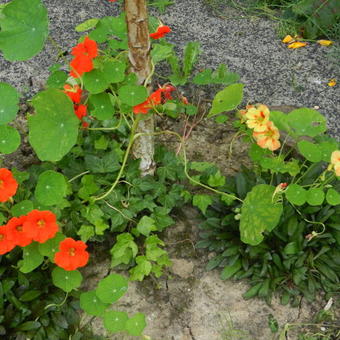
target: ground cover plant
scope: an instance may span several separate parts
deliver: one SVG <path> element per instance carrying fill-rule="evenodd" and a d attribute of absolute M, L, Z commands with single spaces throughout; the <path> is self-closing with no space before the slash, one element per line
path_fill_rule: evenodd
<path fill-rule="evenodd" d="M 280 112 L 270 112 L 264 104 L 251 105 L 239 112 L 240 118 L 235 125 L 250 144 L 250 156 L 254 163 L 253 169 L 245 169 L 234 178 L 226 179 L 213 164 L 188 161 L 184 144 L 192 129 L 181 135 L 173 131 L 154 129 L 153 116 L 198 121 L 206 117 L 222 123 L 229 119 L 225 113 L 236 109 L 243 100 L 243 84 L 238 83 L 239 76 L 229 71 L 226 65 L 196 72 L 194 67 L 201 51 L 198 42 L 187 43 L 181 59 L 165 38 L 172 30 L 152 16 L 147 19 L 146 2 L 136 10 L 135 0 L 126 0 L 120 15 L 88 20 L 75 27 L 82 35 L 70 52 L 70 58 L 51 66 L 45 89 L 36 94 L 29 102 L 30 108 L 26 114 L 29 142 L 37 158 L 36 162 L 23 171 L 1 167 L 0 172 L 0 266 L 0 333 L 10 339 L 30 338 L 35 339 L 82 339 L 88 331 L 83 328 L 76 311 L 82 310 L 93 317 L 101 317 L 108 332 L 126 332 L 130 335 L 141 336 L 146 325 L 145 316 L 138 311 L 132 316 L 123 311 L 108 309 L 128 290 L 128 279 L 141 281 L 148 276 L 159 278 L 171 264 L 160 233 L 175 222 L 169 214 L 177 206 L 189 203 L 199 208 L 207 218 L 201 227 L 206 230 L 199 245 L 216 252 L 217 256 L 208 265 L 209 269 L 222 266 L 224 280 L 231 277 L 250 278 L 254 286 L 245 297 L 258 296 L 268 298 L 285 284 L 283 303 L 296 303 L 302 292 L 311 300 L 319 289 L 331 294 L 337 290 L 339 266 L 338 249 L 340 230 L 338 224 L 340 197 L 337 179 L 340 169 L 339 144 L 324 134 L 326 127 L 325 118 L 313 109 L 298 109 L 286 116 Z M 1 6 L 0 50 L 8 61 L 29 59 L 40 51 L 48 35 L 47 11 L 40 0 L 14 0 Z M 5 155 L 13 153 L 20 145 L 22 137 L 12 124 L 19 107 L 20 93 L 10 84 L 0 82 L 0 97 L 5 99 L 0 103 L 0 152 Z M 111 259 L 112 270 L 93 290 L 82 291 L 82 268 L 91 262 L 91 250 L 100 243 Z M 182 94 L 178 87 L 186 85 L 221 87 L 207 112 Z M 162 134 L 173 136 L 180 142 L 176 153 L 153 145 L 153 137 Z M 166 63 L 170 72 L 161 84 L 151 84 L 156 66 Z M 274 124 L 287 135 L 280 146 L 279 133 Z M 125 270 L 129 277 L 119 274 L 114 270 Z M 168 5 L 163 2 L 153 1 L 150 5 Z"/>

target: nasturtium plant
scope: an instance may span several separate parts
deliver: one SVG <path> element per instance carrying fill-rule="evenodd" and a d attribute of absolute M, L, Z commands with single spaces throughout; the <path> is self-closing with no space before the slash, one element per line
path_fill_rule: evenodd
<path fill-rule="evenodd" d="M 241 102 L 243 97 L 243 90 L 244 84 L 234 84 L 230 85 L 223 90 L 217 93 L 214 98 L 211 108 L 207 117 L 211 117 L 223 112 L 228 111 L 234 110 Z"/>
<path fill-rule="evenodd" d="M 105 310 L 109 305 L 110 304 L 103 303 L 97 296 L 95 290 L 85 292 L 81 293 L 80 298 L 80 307 L 87 313 L 94 316 L 103 316 Z"/>
<path fill-rule="evenodd" d="M 14 152 L 19 146 L 21 142 L 21 138 L 19 133 L 14 127 L 7 125 L 0 125 L 0 152 L 4 154 L 9 154 Z"/>
<path fill-rule="evenodd" d="M 275 191 L 275 187 L 264 184 L 261 184 L 254 187 L 247 195 L 242 206 L 241 212 L 240 227 L 241 240 L 247 244 L 256 245 L 262 241 L 264 237 L 262 233 L 266 231 L 272 231 L 277 225 L 281 216 L 283 208 L 281 203 L 277 201 L 274 191 Z"/>
<path fill-rule="evenodd" d="M 58 161 L 69 152 L 76 142 L 79 128 L 79 121 L 72 111 L 74 111 L 72 103 L 68 97 L 61 91 L 56 89 L 48 89 L 38 94 L 32 99 L 32 103 L 35 109 L 36 113 L 29 117 L 29 139 L 30 143 L 41 161 Z"/>
<path fill-rule="evenodd" d="M 47 170 L 39 175 L 37 185 L 35 191 L 35 196 L 38 202 L 44 205 L 48 206 L 52 205 L 56 205 L 62 201 L 66 194 L 67 184 L 64 176 L 60 173 L 51 170 Z"/>
<path fill-rule="evenodd" d="M 0 96 L 2 99 L 0 103 L 0 125 L 6 124 L 12 121 L 15 117 L 19 108 L 18 103 L 19 105 L 19 99 L 20 95 L 19 94 L 15 88 L 8 84 L 3 82 L 0 82 Z"/>
<path fill-rule="evenodd" d="M 108 303 L 110 304 L 115 302 L 126 293 L 128 285 L 127 279 L 120 275 L 116 274 L 111 274 L 100 281 L 96 290 L 96 294 L 100 300 L 104 303 Z"/>
<path fill-rule="evenodd" d="M 47 11 L 41 0 L 12 0 L 2 9 L 1 14 L 0 25 L 1 29 L 0 34 L 0 49 L 3 53 L 5 58 L 10 61 L 19 61 L 29 59 L 35 55 L 41 50 L 48 35 L 48 20 Z M 12 42 L 15 36 L 15 43 Z"/>
<path fill-rule="evenodd" d="M 83 278 L 81 273 L 78 270 L 68 271 L 58 267 L 55 267 L 52 272 L 52 279 L 55 286 L 58 287 L 64 291 L 68 293 L 75 289 L 79 287 L 81 283 Z"/>

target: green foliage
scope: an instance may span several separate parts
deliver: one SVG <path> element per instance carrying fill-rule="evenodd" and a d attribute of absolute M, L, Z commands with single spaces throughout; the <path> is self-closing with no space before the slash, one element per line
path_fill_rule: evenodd
<path fill-rule="evenodd" d="M 19 146 L 21 141 L 21 138 L 19 133 L 16 129 L 11 126 L 7 125 L 0 125 L 0 153 L 7 154 L 13 153 Z"/>
<path fill-rule="evenodd" d="M 39 175 L 35 191 L 35 197 L 39 203 L 47 206 L 56 205 L 61 203 L 66 194 L 67 184 L 63 175 L 57 172 L 51 170 L 47 170 Z"/>
<path fill-rule="evenodd" d="M 68 152 L 76 142 L 78 133 L 79 122 L 74 114 L 72 102 L 63 92 L 55 89 L 49 89 L 39 93 L 31 100 L 36 112 L 37 113 L 29 118 L 29 139 L 30 143 L 41 161 L 58 161 Z"/>
<path fill-rule="evenodd" d="M 274 193 L 276 187 L 264 184 L 260 184 L 253 187 L 251 191 L 247 195 L 242 206 L 240 224 L 240 234 L 242 242 L 252 245 L 260 244 L 263 239 L 262 233 L 265 231 L 271 231 L 278 225 L 282 212 L 282 204 L 277 202 Z"/>
<path fill-rule="evenodd" d="M 0 85 L 0 96 L 2 99 L 0 105 L 0 125 L 9 123 L 10 122 L 14 119 L 18 110 L 19 96 L 20 96 L 16 89 L 10 85 L 6 83 L 1 82 Z"/>
<path fill-rule="evenodd" d="M 216 94 L 213 101 L 212 106 L 207 117 L 211 117 L 223 112 L 228 111 L 234 110 L 241 103 L 243 96 L 243 90 L 244 84 L 234 84 L 230 85 L 221 91 Z"/>
<path fill-rule="evenodd" d="M 81 274 L 78 270 L 68 271 L 65 270 L 59 267 L 55 267 L 52 272 L 52 280 L 54 285 L 59 288 L 68 293 L 77 288 L 81 285 L 82 279 L 83 279 Z"/>
<path fill-rule="evenodd" d="M 12 61 L 19 60 L 19 61 L 29 59 L 41 51 L 48 34 L 48 23 L 47 10 L 40 0 L 13 0 L 2 9 L 1 14 L 0 25 L 1 29 L 0 34 L 0 49 L 7 60 Z M 15 44 L 12 43 L 15 36 Z"/>
<path fill-rule="evenodd" d="M 126 293 L 128 285 L 127 279 L 120 275 L 116 274 L 111 274 L 100 281 L 96 290 L 96 294 L 100 300 L 104 303 L 110 304 L 115 302 Z"/>

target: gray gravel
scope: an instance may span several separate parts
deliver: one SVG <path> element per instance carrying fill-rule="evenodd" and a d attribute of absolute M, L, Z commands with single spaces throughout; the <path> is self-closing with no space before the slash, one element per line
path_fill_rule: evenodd
<path fill-rule="evenodd" d="M 245 83 L 245 102 L 262 102 L 272 106 L 288 105 L 302 107 L 319 107 L 319 111 L 326 115 L 331 133 L 340 138 L 339 110 L 340 106 L 340 82 L 339 69 L 326 58 L 327 48 L 313 43 L 306 48 L 294 50 L 287 49 L 279 40 L 275 32 L 275 24 L 267 19 L 259 18 L 242 18 L 241 14 L 232 9 L 225 9 L 223 13 L 230 17 L 226 20 L 215 16 L 204 5 L 203 0 L 174 0 L 175 4 L 167 9 L 167 14 L 160 16 L 164 23 L 170 25 L 173 31 L 169 36 L 169 40 L 181 48 L 189 41 L 200 41 L 203 51 L 200 61 L 200 67 L 217 67 L 220 62 L 228 65 L 231 71 L 238 72 L 241 76 L 241 81 Z M 113 14 L 117 6 L 105 0 L 45 0 L 44 2 L 48 9 L 50 20 L 50 27 L 53 37 L 65 50 L 69 50 L 76 42 L 79 34 L 74 31 L 74 27 L 81 22 L 92 17 L 100 17 Z M 48 68 L 54 61 L 56 50 L 48 43 L 44 50 L 30 61 L 10 63 L 5 61 L 0 55 L 0 81 L 7 81 L 16 87 L 28 97 L 43 87 L 44 82 L 48 75 Z M 330 78 L 337 78 L 339 82 L 337 86 L 331 88 L 326 85 Z"/>

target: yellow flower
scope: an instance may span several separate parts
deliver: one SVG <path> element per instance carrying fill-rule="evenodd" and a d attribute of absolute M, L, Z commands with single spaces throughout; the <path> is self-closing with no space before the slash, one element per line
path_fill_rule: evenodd
<path fill-rule="evenodd" d="M 328 46 L 334 43 L 332 42 L 334 41 L 326 40 L 319 40 L 316 42 L 323 46 Z"/>
<path fill-rule="evenodd" d="M 328 81 L 328 86 L 332 87 L 336 85 L 337 84 L 336 79 L 332 78 L 334 79 L 330 79 L 329 83 Z"/>
<path fill-rule="evenodd" d="M 338 165 L 339 164 L 340 166 L 340 151 L 338 150 L 334 151 L 333 151 L 331 155 L 331 164 L 336 165 Z"/>
<path fill-rule="evenodd" d="M 269 120 L 269 116 L 270 112 L 267 106 L 263 104 L 256 104 L 255 107 L 252 107 L 248 109 L 245 115 L 246 119 L 247 119 L 246 123 L 248 127 L 249 128 L 254 129 L 255 132 L 259 132 L 264 131 L 267 129 L 267 123 Z"/>
<path fill-rule="evenodd" d="M 282 41 L 284 43 L 290 43 L 294 41 L 294 38 L 290 35 L 286 35 Z"/>
<path fill-rule="evenodd" d="M 287 47 L 291 49 L 295 49 L 303 47 L 307 45 L 307 43 L 303 42 L 294 42 L 290 44 Z"/>
<path fill-rule="evenodd" d="M 268 121 L 266 125 L 266 130 L 261 132 L 253 132 L 253 136 L 257 142 L 258 145 L 262 148 L 266 148 L 272 151 L 277 150 L 281 145 L 279 139 L 280 136 L 279 131 L 273 123 L 274 122 Z"/>

